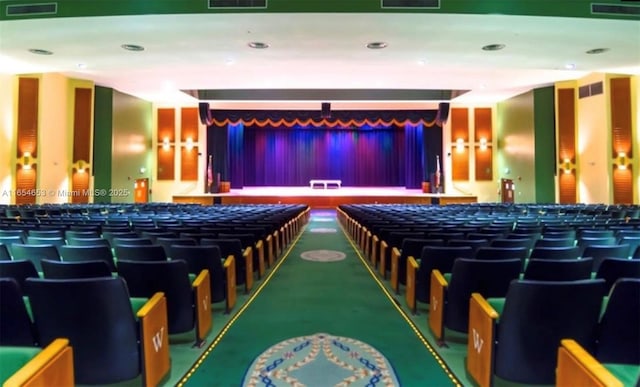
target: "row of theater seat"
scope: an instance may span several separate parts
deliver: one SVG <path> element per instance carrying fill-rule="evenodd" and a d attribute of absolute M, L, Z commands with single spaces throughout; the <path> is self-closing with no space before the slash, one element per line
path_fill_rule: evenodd
<path fill-rule="evenodd" d="M 630 375 L 632 385 L 640 372 L 640 292 L 640 257 L 627 242 L 633 244 L 640 235 L 640 225 L 635 206 L 612 206 L 610 218 L 606 206 L 580 206 L 577 212 L 573 206 L 551 205 L 512 206 L 484 204 L 444 206 L 390 205 L 347 205 L 339 207 L 339 218 L 371 264 L 399 295 L 403 287 L 409 310 L 416 313 L 418 302 L 428 305 L 428 326 L 439 343 L 445 343 L 446 332 L 464 337 L 467 343 L 467 370 L 479 385 L 491 385 L 495 376 L 514 382 L 533 384 L 553 384 L 556 380 L 556 355 L 562 339 L 572 339 L 567 348 L 585 348 L 603 362 L 618 363 L 632 367 L 615 375 L 623 379 Z M 605 364 L 615 370 L 618 364 Z M 471 300 L 478 300 L 474 309 Z"/>
<path fill-rule="evenodd" d="M 21 260 L 12 255 L 24 244 L 14 243 L 5 250 L 9 255 L 0 260 L 0 307 L 0 361 L 17 348 L 46 347 L 60 337 L 66 338 L 72 351 L 75 382 L 83 384 L 105 384 L 140 377 L 144 385 L 156 385 L 167 373 L 170 366 L 169 336 L 194 331 L 196 344 L 202 341 L 210 329 L 213 303 L 225 300 L 227 313 L 234 305 L 236 279 L 234 254 L 224 255 L 222 246 L 203 237 L 185 242 L 173 240 L 165 246 L 155 243 L 161 238 L 170 236 L 155 234 L 136 235 L 134 243 L 132 234 L 126 244 L 118 244 L 117 237 L 109 241 L 102 231 L 98 237 L 91 235 L 99 244 L 66 242 L 84 239 L 65 236 L 65 244 L 46 246 L 58 254 L 51 259 L 33 253 Z M 308 206 L 273 206 L 283 221 L 266 239 L 277 240 L 271 259 L 275 260 L 308 218 Z M 240 258 L 251 270 L 251 279 L 241 276 L 248 292 L 249 281 L 253 281 L 253 255 L 250 250 L 262 244 L 262 240 L 252 241 L 252 245 L 244 249 L 239 238 L 234 240 L 242 251 Z M 199 207 L 198 220 L 206 221 L 204 214 L 220 210 L 206 207 Z M 237 207 L 239 219 L 246 220 L 249 208 Z M 23 228 L 28 234 L 37 229 Z M 181 218 L 187 208 L 181 208 Z"/>

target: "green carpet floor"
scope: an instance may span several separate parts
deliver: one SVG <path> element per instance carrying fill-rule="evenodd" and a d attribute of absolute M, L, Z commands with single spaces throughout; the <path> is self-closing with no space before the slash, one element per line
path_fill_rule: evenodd
<path fill-rule="evenodd" d="M 403 386 L 448 386 L 460 384 L 427 343 L 411 321 L 398 307 L 386 288 L 371 271 L 338 224 L 334 211 L 313 211 L 309 224 L 248 300 L 220 332 L 193 368 L 178 384 L 189 386 L 237 386 L 241 384 L 246 371 L 255 358 L 274 344 L 294 337 L 312 335 L 320 332 L 359 340 L 372 346 L 383 354 L 391 364 Z M 344 260 L 329 262 L 318 262 L 301 259 L 301 253 L 312 250 L 327 250 L 343 252 L 347 256 Z"/>

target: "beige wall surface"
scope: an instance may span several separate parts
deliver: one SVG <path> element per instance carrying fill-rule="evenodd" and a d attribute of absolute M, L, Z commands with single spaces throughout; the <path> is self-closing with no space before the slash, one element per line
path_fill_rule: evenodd
<path fill-rule="evenodd" d="M 68 157 L 69 150 L 68 146 L 69 140 L 72 135 L 72 127 L 68 117 L 69 102 L 66 98 L 67 94 L 68 78 L 58 74 L 42 74 L 40 85 L 38 123 L 39 127 L 38 134 L 38 187 L 40 191 L 47 194 L 39 195 L 36 199 L 37 203 L 67 203 L 71 199 L 64 193 L 69 192 L 69 173 L 70 161 Z"/>
<path fill-rule="evenodd" d="M 577 143 L 578 189 L 578 202 L 591 203 L 610 203 L 611 183 L 610 185 L 611 167 L 609 160 L 611 144 L 609 139 L 610 127 L 608 116 L 608 100 L 607 95 L 608 85 L 604 82 L 605 93 L 578 99 L 576 107 L 577 113 L 577 133 L 576 137 Z M 604 74 L 592 74 L 578 81 L 578 87 L 600 81 L 605 81 Z"/>
<path fill-rule="evenodd" d="M 494 177 L 498 183 L 496 183 L 496 191 L 501 178 L 513 179 L 515 186 L 515 203 L 531 203 L 536 201 L 535 194 L 535 172 L 534 157 L 553 157 L 553 152 L 551 148 L 548 154 L 534 154 L 534 103 L 533 92 L 527 92 L 499 103 L 497 109 L 497 137 L 493 142 L 498 144 L 496 173 Z"/>
<path fill-rule="evenodd" d="M 112 139 L 113 147 L 112 170 L 112 182 L 111 203 L 131 203 L 135 200 L 133 194 L 135 178 L 150 178 L 153 174 L 153 164 L 151 147 L 152 143 L 152 107 L 151 103 L 114 90 L 113 97 L 113 135 Z"/>

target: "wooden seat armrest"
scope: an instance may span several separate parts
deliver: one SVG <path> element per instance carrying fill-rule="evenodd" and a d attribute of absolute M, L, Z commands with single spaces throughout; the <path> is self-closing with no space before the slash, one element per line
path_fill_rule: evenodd
<path fill-rule="evenodd" d="M 229 255 L 225 260 L 223 264 L 224 269 L 226 274 L 226 287 L 225 291 L 226 295 L 226 313 L 228 313 L 232 310 L 235 305 L 236 299 L 236 272 L 235 259 L 233 255 Z"/>
<path fill-rule="evenodd" d="M 254 279 L 253 274 L 253 251 L 252 247 L 247 247 L 243 252 L 243 257 L 245 265 L 245 292 L 248 293 L 250 292 L 253 286 Z"/>
<path fill-rule="evenodd" d="M 381 276 L 385 279 L 386 279 L 386 252 L 389 247 L 386 241 L 382 240 L 380 244 L 379 268 L 379 272 Z"/>
<path fill-rule="evenodd" d="M 167 302 L 166 298 L 162 292 L 156 292 L 149 300 L 138 312 L 137 316 L 140 322 L 140 335 L 142 358 L 142 381 L 144 386 L 157 386 L 168 373 L 170 369 L 169 344 L 168 338 L 169 334 L 168 327 Z"/>
<path fill-rule="evenodd" d="M 575 386 L 588 387 L 622 387 L 623 383 L 610 372 L 578 343 L 572 339 L 562 339 L 558 351 L 558 362 L 556 372 L 556 387 L 571 387 Z"/>
<path fill-rule="evenodd" d="M 429 313 L 428 320 L 430 328 L 438 340 L 444 340 L 444 323 L 445 313 L 446 291 L 448 284 L 445 278 L 439 270 L 436 269 L 432 271 L 430 281 L 430 294 L 431 298 L 429 306 Z"/>
<path fill-rule="evenodd" d="M 366 234 L 365 242 L 364 251 L 365 258 L 370 259 L 370 254 L 371 244 L 372 234 L 370 230 L 368 230 Z"/>
<path fill-rule="evenodd" d="M 26 387 L 49 386 L 73 386 L 75 382 L 74 376 L 73 351 L 68 339 L 64 338 L 57 338 L 39 352 L 30 360 L 3 383 L 3 387 Z"/>
<path fill-rule="evenodd" d="M 399 289 L 399 267 L 398 267 L 401 254 L 400 250 L 396 247 L 393 247 L 391 251 L 391 264 L 390 281 L 391 287 L 398 295 Z"/>
<path fill-rule="evenodd" d="M 493 359 L 496 324 L 498 314 L 484 298 L 478 292 L 471 295 L 469 306 L 469 325 L 467 351 L 467 369 L 472 377 L 480 387 L 487 387 L 491 386 L 494 366 Z"/>
<path fill-rule="evenodd" d="M 359 237 L 358 246 L 362 249 L 360 250 L 364 250 L 365 242 L 366 238 L 367 229 L 365 226 L 361 225 L 359 225 L 359 232 L 358 239 Z"/>
<path fill-rule="evenodd" d="M 270 234 L 265 239 L 267 253 L 266 254 L 269 267 L 273 266 L 275 259 L 274 253 L 273 238 Z"/>
<path fill-rule="evenodd" d="M 379 237 L 375 234 L 372 239 L 371 250 L 370 256 L 370 260 L 373 266 L 375 267 L 377 263 L 377 255 L 378 251 Z"/>
<path fill-rule="evenodd" d="M 273 232 L 274 244 L 274 251 L 276 258 L 280 256 L 282 252 L 282 248 L 280 244 L 280 235 L 278 230 L 277 230 Z"/>
<path fill-rule="evenodd" d="M 407 260 L 406 286 L 406 292 L 405 297 L 408 307 L 415 315 L 416 311 L 416 274 L 418 270 L 418 264 L 413 256 L 409 256 Z"/>
<path fill-rule="evenodd" d="M 258 270 L 259 278 L 261 278 L 264 274 L 266 270 L 264 244 L 262 240 L 259 240 L 255 245 L 255 249 L 257 250 L 258 256 Z"/>
<path fill-rule="evenodd" d="M 211 289 L 210 274 L 208 270 L 204 269 L 199 274 L 193 282 L 192 286 L 194 290 L 195 301 L 196 333 L 196 345 L 201 346 L 205 338 L 212 326 L 211 295 Z"/>

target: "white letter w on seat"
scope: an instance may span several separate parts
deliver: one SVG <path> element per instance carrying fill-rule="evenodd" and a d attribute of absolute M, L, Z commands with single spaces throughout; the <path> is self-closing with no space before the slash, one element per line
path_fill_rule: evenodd
<path fill-rule="evenodd" d="M 479 337 L 481 336 L 479 334 L 474 328 L 472 331 L 473 341 L 473 345 L 475 350 L 479 353 L 481 352 L 481 350 L 483 343 L 483 339 Z"/>
<path fill-rule="evenodd" d="M 152 338 L 154 348 L 157 353 L 162 347 L 163 339 L 164 327 L 162 327 Z"/>

